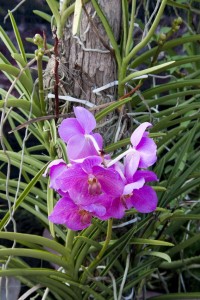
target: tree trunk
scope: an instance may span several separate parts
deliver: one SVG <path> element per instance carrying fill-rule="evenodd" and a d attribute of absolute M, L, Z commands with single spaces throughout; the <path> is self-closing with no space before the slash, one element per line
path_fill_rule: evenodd
<path fill-rule="evenodd" d="M 116 88 L 108 89 L 103 92 L 99 95 L 95 94 L 92 90 L 114 81 L 116 78 L 117 71 L 114 53 L 105 48 L 105 44 L 110 48 L 110 42 L 98 17 L 94 12 L 94 9 L 91 3 L 85 5 L 88 15 L 82 9 L 82 15 L 80 25 L 80 32 L 78 38 L 72 35 L 73 16 L 71 16 L 67 22 L 64 32 L 64 34 L 61 45 L 62 53 L 61 62 L 65 65 L 68 72 L 68 77 L 66 82 L 64 85 L 66 91 L 72 96 L 79 99 L 85 99 L 97 105 L 101 103 L 101 104 L 115 99 L 115 92 Z M 99 0 L 99 5 L 107 18 L 117 40 L 118 40 L 120 31 L 121 7 L 121 0 Z"/>
<path fill-rule="evenodd" d="M 101 87 L 116 80 L 117 78 L 117 67 L 114 53 L 110 44 L 109 39 L 100 20 L 95 11 L 91 2 L 85 5 L 86 12 L 83 8 L 80 25 L 80 31 L 78 36 L 72 36 L 73 14 L 67 21 L 64 31 L 63 37 L 60 43 L 59 64 L 59 74 L 60 80 L 59 95 L 68 95 L 75 98 L 88 101 L 96 105 L 107 103 L 117 99 L 117 86 L 103 90 L 99 93 L 94 93 L 93 89 Z M 112 29 L 117 42 L 119 40 L 121 25 L 121 0 L 99 0 L 98 2 Z M 115 112 L 106 117 L 101 123 L 98 130 L 104 137 L 105 145 L 113 142 L 117 128 L 118 114 Z M 53 73 L 54 73 L 55 57 L 49 60 L 46 70 L 45 88 L 53 87 L 55 83 Z M 64 113 L 73 111 L 72 106 L 78 104 L 71 102 L 60 100 L 60 113 Z M 54 111 L 54 101 L 48 101 L 49 108 L 48 111 L 51 115 Z M 107 126 L 103 126 L 104 122 Z"/>

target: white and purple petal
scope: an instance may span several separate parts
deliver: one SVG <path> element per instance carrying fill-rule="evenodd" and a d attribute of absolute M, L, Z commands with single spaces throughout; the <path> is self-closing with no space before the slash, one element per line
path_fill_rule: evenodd
<path fill-rule="evenodd" d="M 145 182 L 144 178 L 139 178 L 141 179 L 137 179 L 139 180 L 128 184 L 124 187 L 123 195 L 128 195 L 132 194 L 133 191 L 133 194 L 135 189 L 139 189 L 144 186 Z"/>
<path fill-rule="evenodd" d="M 78 134 L 73 137 L 70 138 L 67 145 L 67 154 L 69 159 L 71 160 L 75 160 L 85 158 L 89 156 L 95 155 L 99 155 L 99 154 L 90 138 L 81 134 Z"/>
<path fill-rule="evenodd" d="M 135 129 L 131 136 L 131 141 L 133 148 L 136 148 L 140 142 L 145 133 L 145 131 L 148 127 L 152 126 L 152 124 L 148 122 L 144 122 Z"/>
<path fill-rule="evenodd" d="M 139 167 L 142 168 L 146 168 L 153 165 L 156 161 L 157 159 L 156 150 L 157 152 L 157 147 L 153 139 L 147 137 L 143 137 L 145 138 L 142 138 L 136 149 L 136 151 L 140 154 L 140 158 Z"/>
<path fill-rule="evenodd" d="M 136 151 L 133 148 L 133 151 L 126 155 L 124 162 L 124 169 L 125 167 L 124 173 L 127 180 L 129 182 L 131 181 L 133 176 L 138 168 L 140 160 L 140 154 Z"/>

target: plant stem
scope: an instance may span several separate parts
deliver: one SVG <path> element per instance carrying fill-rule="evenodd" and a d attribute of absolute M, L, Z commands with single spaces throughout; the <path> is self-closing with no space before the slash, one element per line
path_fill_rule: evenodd
<path fill-rule="evenodd" d="M 67 234 L 65 247 L 66 249 L 66 253 L 67 261 L 69 266 L 68 267 L 70 271 L 70 276 L 74 277 L 74 261 L 71 254 L 73 242 L 74 242 L 74 238 L 76 233 L 75 232 L 75 231 L 68 229 Z"/>
<path fill-rule="evenodd" d="M 123 57 L 125 54 L 126 56 L 125 51 L 127 45 L 128 31 L 129 12 L 128 9 L 128 1 L 126 0 L 122 0 L 122 19 L 123 23 L 122 21 L 123 31 L 123 45 L 122 49 Z"/>
<path fill-rule="evenodd" d="M 109 219 L 108 221 L 107 234 L 106 239 L 103 246 L 96 259 L 99 260 L 101 259 L 108 246 L 111 239 L 112 233 L 112 229 L 113 219 Z"/>
<path fill-rule="evenodd" d="M 97 256 L 94 260 L 84 272 L 81 279 L 81 283 L 85 283 L 86 280 L 88 275 L 88 271 L 90 274 L 95 268 L 97 264 L 98 264 L 106 250 L 107 250 L 107 248 L 111 239 L 112 233 L 112 229 L 113 219 L 109 219 L 108 222 L 107 232 L 106 239 L 103 246 L 101 250 Z"/>
<path fill-rule="evenodd" d="M 194 264 L 199 264 L 200 262 L 200 256 L 194 256 L 196 257 L 185 258 L 180 260 L 169 262 L 171 263 L 165 262 L 161 263 L 159 266 L 159 268 L 167 270 L 165 269 L 171 269 L 169 270 L 175 269 L 186 268 L 186 266 Z"/>
<path fill-rule="evenodd" d="M 128 33 L 128 37 L 126 45 L 125 54 L 127 56 L 130 50 L 132 42 L 133 37 L 134 25 L 135 14 L 136 6 L 136 0 L 132 0 L 132 5 L 131 16 L 130 25 Z"/>
<path fill-rule="evenodd" d="M 153 23 L 149 31 L 143 40 L 132 49 L 132 50 L 124 59 L 125 64 L 129 64 L 128 63 L 136 54 L 139 51 L 145 46 L 146 46 L 148 42 L 149 42 L 155 31 L 161 18 L 163 14 L 164 9 L 167 3 L 167 0 L 163 0 L 161 3 L 159 10 Z"/>
<path fill-rule="evenodd" d="M 67 248 L 69 252 L 71 252 L 74 239 L 75 235 L 75 231 L 68 229 L 67 234 L 65 247 Z"/>
<path fill-rule="evenodd" d="M 42 60 L 42 56 L 40 55 L 38 55 L 37 60 L 38 73 L 39 87 L 39 94 L 40 104 L 42 115 L 45 115 L 45 107 L 44 94 L 43 81 L 43 77 Z"/>
<path fill-rule="evenodd" d="M 119 70 L 119 76 L 118 74 L 119 80 L 118 94 L 120 97 L 124 95 L 125 82 L 123 82 L 126 76 L 127 68 L 128 70 L 128 65 L 131 59 L 133 59 L 137 52 L 144 48 L 150 40 L 154 33 L 163 14 L 164 9 L 167 3 L 167 0 L 163 0 L 160 6 L 159 10 L 153 23 L 149 31 L 143 40 L 134 47 L 129 53 L 126 57 L 123 58 L 121 67 Z"/>

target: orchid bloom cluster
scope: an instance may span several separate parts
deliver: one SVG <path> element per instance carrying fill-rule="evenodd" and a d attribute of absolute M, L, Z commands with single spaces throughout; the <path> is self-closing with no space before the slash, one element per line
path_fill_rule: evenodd
<path fill-rule="evenodd" d="M 102 150 L 103 144 L 103 137 L 98 133 L 92 133 L 96 126 L 96 122 L 94 116 L 87 110 L 82 107 L 74 107 L 75 118 L 64 119 L 58 129 L 60 137 L 67 145 L 67 155 L 70 163 L 67 164 L 64 160 L 60 159 L 52 161 L 48 167 L 50 178 L 50 187 L 58 192 L 61 196 L 49 218 L 50 221 L 57 224 L 63 224 L 73 230 L 82 230 L 90 225 L 93 217 L 99 218 L 101 220 L 107 220 L 111 218 L 123 218 L 125 211 L 131 208 L 135 208 L 138 212 L 147 213 L 154 211 L 157 205 L 157 196 L 152 187 L 147 185 L 148 182 L 157 181 L 157 177 L 155 173 L 146 169 L 155 163 L 156 159 L 156 145 L 152 139 L 148 137 L 148 132 L 145 130 L 152 125 L 147 122 L 143 123 L 135 130 L 131 136 L 131 147 L 112 161 L 109 155 L 104 155 Z"/>

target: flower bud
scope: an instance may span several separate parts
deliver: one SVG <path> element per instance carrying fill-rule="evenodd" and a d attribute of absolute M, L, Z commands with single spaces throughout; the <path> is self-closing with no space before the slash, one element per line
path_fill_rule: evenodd
<path fill-rule="evenodd" d="M 43 46 L 43 39 L 41 35 L 39 34 L 35 34 L 34 38 L 33 39 L 34 44 L 38 45 L 37 46 L 42 48 Z"/>
<path fill-rule="evenodd" d="M 159 45 L 163 45 L 167 38 L 166 34 L 162 33 L 161 33 L 159 37 L 158 42 Z"/>
<path fill-rule="evenodd" d="M 177 21 L 177 25 L 181 25 L 183 23 L 183 19 L 180 17 L 179 17 L 175 20 Z"/>

